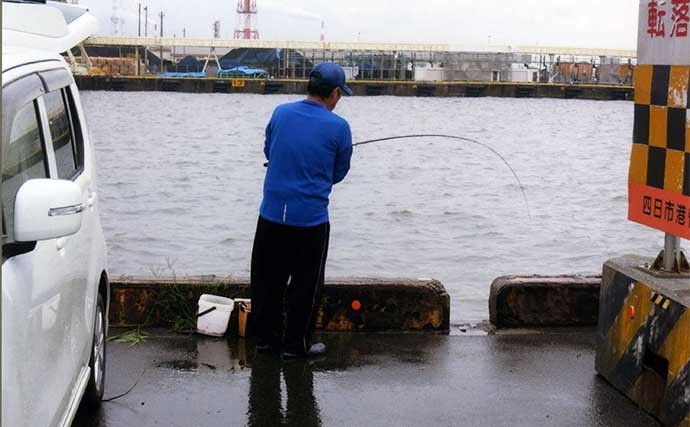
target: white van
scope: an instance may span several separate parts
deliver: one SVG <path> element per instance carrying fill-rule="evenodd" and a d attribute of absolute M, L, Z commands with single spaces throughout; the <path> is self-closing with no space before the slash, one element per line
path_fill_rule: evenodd
<path fill-rule="evenodd" d="M 3 1 L 2 92 L 2 402 L 2 426 L 70 426 L 80 402 L 99 405 L 103 394 L 105 373 L 105 351 L 109 297 L 105 242 L 99 218 L 94 159 L 78 91 L 68 66 L 59 54 L 62 44 L 86 37 L 78 32 L 90 31 L 95 21 L 86 10 L 67 5 L 29 4 Z"/>

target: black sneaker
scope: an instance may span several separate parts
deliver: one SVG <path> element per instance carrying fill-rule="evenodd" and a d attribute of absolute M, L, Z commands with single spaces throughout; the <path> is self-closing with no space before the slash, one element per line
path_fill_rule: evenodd
<path fill-rule="evenodd" d="M 311 345 L 310 349 L 305 353 L 283 352 L 283 358 L 288 359 L 307 358 L 319 356 L 325 354 L 326 350 L 326 345 L 322 343 L 316 343 Z"/>
<path fill-rule="evenodd" d="M 259 352 L 267 352 L 272 350 L 272 348 L 270 345 L 266 344 L 256 344 L 256 350 Z"/>

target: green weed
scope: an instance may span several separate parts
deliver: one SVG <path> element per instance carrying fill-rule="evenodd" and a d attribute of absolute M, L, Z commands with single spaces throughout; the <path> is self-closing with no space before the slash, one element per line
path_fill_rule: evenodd
<path fill-rule="evenodd" d="M 145 332 L 141 331 L 140 327 L 136 328 L 136 329 L 122 333 L 112 337 L 108 337 L 108 341 L 111 341 L 121 343 L 129 343 L 131 347 L 140 343 L 144 341 L 148 336 Z"/>

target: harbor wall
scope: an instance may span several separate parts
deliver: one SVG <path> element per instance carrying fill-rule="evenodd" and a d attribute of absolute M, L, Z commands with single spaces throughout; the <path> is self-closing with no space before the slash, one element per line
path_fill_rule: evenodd
<path fill-rule="evenodd" d="M 614 85 L 495 82 L 430 82 L 357 80 L 348 83 L 356 96 L 406 96 L 429 97 L 496 97 L 519 98 L 543 98 L 609 100 L 631 100 L 635 97 L 633 86 Z M 158 91 L 200 93 L 241 93 L 264 94 L 305 94 L 307 89 L 307 81 L 295 79 L 267 80 L 247 79 L 193 78 L 168 78 L 145 76 L 113 76 L 79 75 L 74 77 L 80 90 L 133 91 Z"/>
<path fill-rule="evenodd" d="M 420 280 L 402 279 L 356 279 L 327 279 L 316 322 L 318 329 L 329 331 L 356 331 L 371 332 L 394 331 L 427 331 L 445 333 L 450 331 L 450 298 L 441 282 L 429 279 Z M 595 326 L 598 320 L 601 277 L 569 275 L 559 276 L 534 276 L 502 276 L 492 283 L 489 302 L 490 321 L 496 329 Z M 111 280 L 110 322 L 114 326 L 154 325 L 167 327 L 178 321 L 183 313 L 194 313 L 199 297 L 205 293 L 234 298 L 249 298 L 249 279 L 219 278 L 212 276 L 181 277 L 119 277 Z"/>

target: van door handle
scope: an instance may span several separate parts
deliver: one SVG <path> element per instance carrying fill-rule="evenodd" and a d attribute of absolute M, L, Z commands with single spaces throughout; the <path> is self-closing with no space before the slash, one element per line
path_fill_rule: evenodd
<path fill-rule="evenodd" d="M 94 206 L 94 203 L 95 205 L 97 195 L 96 192 L 91 192 L 87 200 L 87 204 L 90 208 Z"/>
<path fill-rule="evenodd" d="M 58 251 L 62 251 L 65 247 L 67 243 L 68 239 L 64 237 L 62 238 L 58 238 L 56 241 L 56 247 Z"/>

